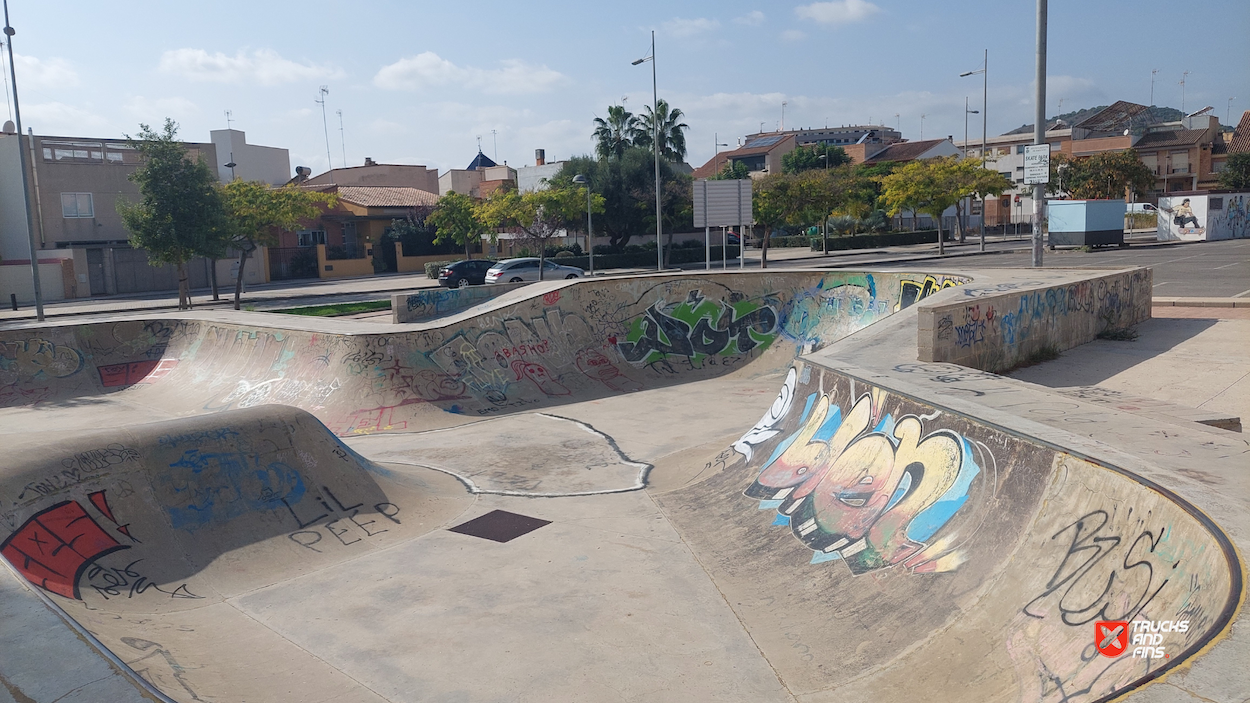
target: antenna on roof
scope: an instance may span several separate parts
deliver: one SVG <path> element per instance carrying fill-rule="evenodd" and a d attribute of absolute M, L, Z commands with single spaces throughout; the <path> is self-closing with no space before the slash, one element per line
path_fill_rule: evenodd
<path fill-rule="evenodd" d="M 481 144 L 482 140 L 482 139 L 481 135 L 477 135 L 476 140 L 477 138 L 477 145 L 479 152 L 480 154 L 482 150 Z"/>
<path fill-rule="evenodd" d="M 493 159 L 497 161 L 498 160 L 497 147 L 497 133 L 495 129 L 490 130 L 492 134 L 493 148 L 494 154 Z"/>
<path fill-rule="evenodd" d="M 224 113 L 227 123 L 227 130 L 231 129 L 232 115 L 232 110 L 225 110 Z"/>
<path fill-rule="evenodd" d="M 319 97 L 314 101 L 320 105 L 323 115 L 323 129 L 327 152 L 327 171 L 333 171 L 332 161 L 328 136 L 328 124 L 325 111 L 325 96 L 329 94 L 328 86 L 323 85 L 319 87 Z"/>
<path fill-rule="evenodd" d="M 345 150 L 345 140 L 343 123 L 342 110 L 338 109 L 336 113 L 339 119 L 340 125 L 340 134 L 343 163 L 345 169 L 347 166 L 347 162 Z"/>

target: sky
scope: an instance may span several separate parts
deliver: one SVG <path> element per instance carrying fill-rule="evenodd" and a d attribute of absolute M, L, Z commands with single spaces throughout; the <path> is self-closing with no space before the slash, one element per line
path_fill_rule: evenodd
<path fill-rule="evenodd" d="M 982 110 L 982 76 L 959 78 L 961 72 L 978 70 L 989 50 L 987 132 L 999 134 L 1033 121 L 1035 3 L 979 0 L 838 0 L 806 3 L 726 0 L 669 2 L 435 2 L 217 0 L 114 1 L 8 0 L 23 126 L 45 135 L 117 138 L 172 117 L 187 141 L 209 141 L 209 130 L 230 126 L 245 131 L 249 143 L 288 148 L 292 162 L 322 173 L 327 166 L 360 165 L 367 156 L 381 163 L 421 164 L 442 170 L 465 167 L 478 151 L 516 167 L 533 164 L 535 148 L 545 149 L 548 161 L 592 152 L 593 119 L 618 102 L 637 113 L 652 100 L 651 63 L 630 64 L 650 54 L 651 31 L 655 31 L 658 95 L 685 113 L 689 163 L 697 167 L 750 132 L 786 129 L 868 123 L 896 126 L 911 140 L 964 135 L 964 97 L 972 110 Z M 1230 96 L 1233 123 L 1250 105 L 1250 12 L 1245 0 L 1195 0 L 1183 3 L 1148 0 L 1057 1 L 1050 3 L 1047 116 L 1116 101 L 1149 102 L 1154 71 L 1154 104 L 1182 108 L 1192 111 L 1208 106 L 1224 122 Z M 982 132 L 979 114 L 967 116 L 971 136 Z M 325 122 L 317 99 L 324 84 Z"/>

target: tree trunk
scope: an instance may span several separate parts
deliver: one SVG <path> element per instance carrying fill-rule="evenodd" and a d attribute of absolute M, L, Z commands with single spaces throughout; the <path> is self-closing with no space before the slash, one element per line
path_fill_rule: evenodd
<path fill-rule="evenodd" d="M 545 280 L 545 239 L 538 240 L 539 244 L 539 257 L 540 261 L 539 272 L 539 281 Z"/>
<path fill-rule="evenodd" d="M 936 217 L 938 241 L 938 250 L 939 256 L 944 255 L 944 245 L 941 216 Z"/>
<path fill-rule="evenodd" d="M 186 270 L 185 262 L 180 261 L 177 266 L 177 270 L 179 279 L 179 310 L 187 309 L 191 309 L 191 305 L 188 278 Z"/>
<path fill-rule="evenodd" d="M 956 202 L 956 222 L 959 233 L 959 243 L 962 244 L 965 242 L 965 229 L 963 219 L 962 204 L 962 200 Z"/>
<path fill-rule="evenodd" d="M 217 258 L 209 259 L 210 263 L 210 282 L 212 291 L 213 301 L 219 301 L 219 290 L 216 270 Z"/>
<path fill-rule="evenodd" d="M 761 245 L 761 269 L 767 269 L 767 256 L 769 241 L 771 237 L 772 227 L 770 226 L 765 226 L 764 236 Z"/>
<path fill-rule="evenodd" d="M 240 309 L 240 299 L 243 285 L 245 266 L 247 260 L 250 253 L 250 249 L 242 248 L 240 251 L 240 257 L 238 271 L 235 284 L 234 307 L 236 311 Z"/>
<path fill-rule="evenodd" d="M 472 259 L 472 254 L 470 248 L 470 239 L 466 237 L 465 243 L 465 247 L 466 259 Z"/>

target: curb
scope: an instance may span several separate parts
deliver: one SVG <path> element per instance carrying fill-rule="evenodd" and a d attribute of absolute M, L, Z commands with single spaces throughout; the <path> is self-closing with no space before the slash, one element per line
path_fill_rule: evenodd
<path fill-rule="evenodd" d="M 1250 298 L 1230 298 L 1184 297 L 1153 297 L 1152 302 L 1152 307 L 1188 307 L 1211 308 L 1234 308 L 1245 309 L 1250 308 Z"/>

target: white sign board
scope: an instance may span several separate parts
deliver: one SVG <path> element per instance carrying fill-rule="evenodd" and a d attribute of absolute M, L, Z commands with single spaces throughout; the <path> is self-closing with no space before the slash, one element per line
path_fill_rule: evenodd
<path fill-rule="evenodd" d="M 1024 159 L 1024 183 L 1028 185 L 1047 184 L 1049 181 L 1050 147 L 1046 144 L 1025 146 Z"/>
<path fill-rule="evenodd" d="M 748 178 L 734 180 L 698 180 L 693 183 L 694 226 L 698 228 L 747 225 L 754 224 L 752 209 L 752 181 Z"/>

